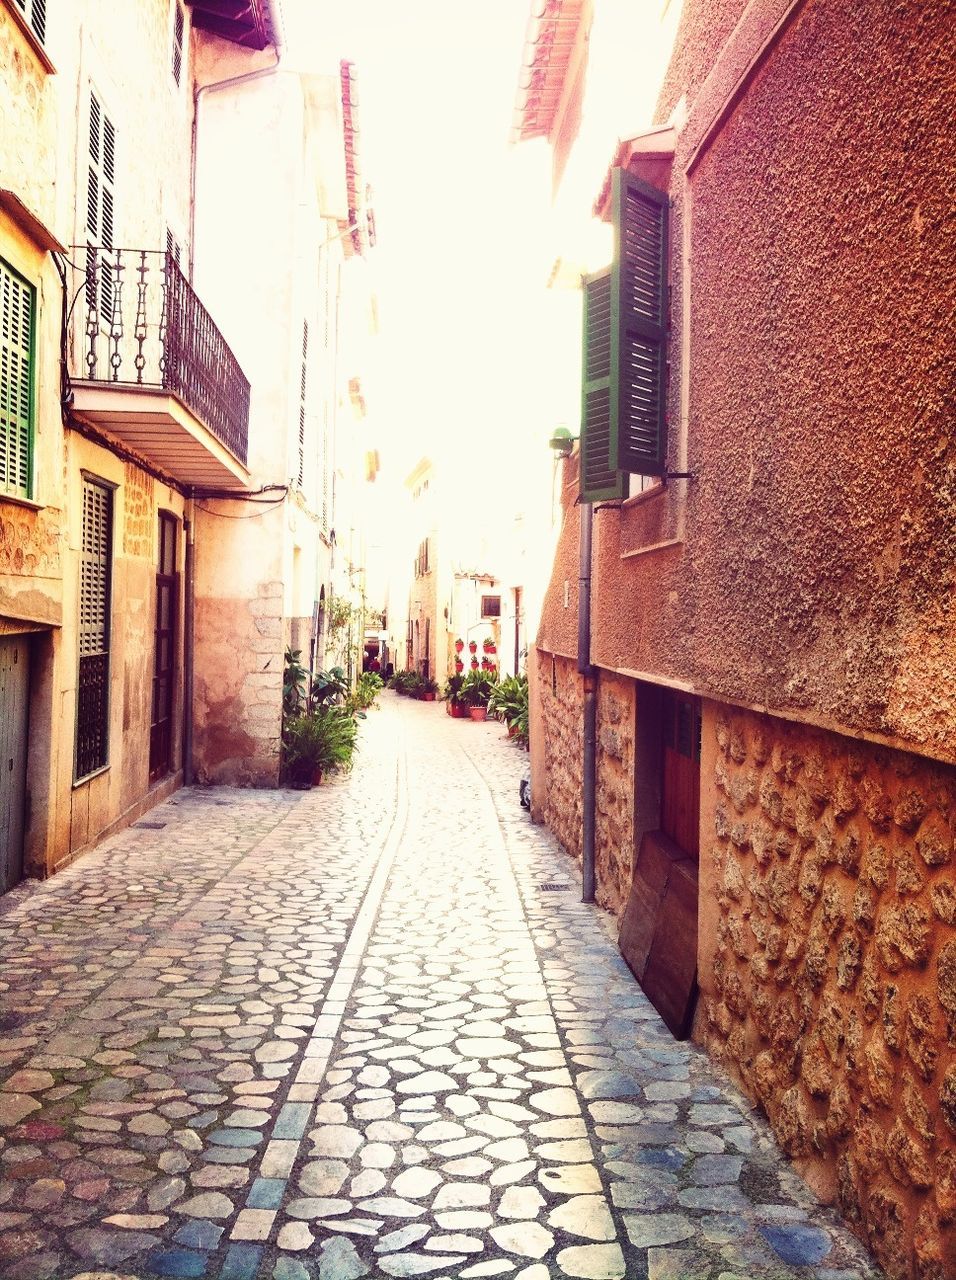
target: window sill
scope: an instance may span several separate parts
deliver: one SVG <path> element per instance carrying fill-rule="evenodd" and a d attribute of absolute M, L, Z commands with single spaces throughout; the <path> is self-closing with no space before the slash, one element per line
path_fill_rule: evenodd
<path fill-rule="evenodd" d="M 9 504 L 21 507 L 37 512 L 41 511 L 45 509 L 45 505 L 34 500 L 25 498 L 15 495 L 0 493 L 0 504 Z"/>
<path fill-rule="evenodd" d="M 649 502 L 663 495 L 666 490 L 666 484 L 662 481 L 651 488 L 627 498 L 622 501 L 621 506 L 621 510 L 627 510 L 632 508 Z"/>
<path fill-rule="evenodd" d="M 56 74 L 56 68 L 50 59 L 43 45 L 33 31 L 25 17 L 15 4 L 8 3 L 6 7 L 11 17 L 30 47 L 34 55 L 48 74 Z"/>
<path fill-rule="evenodd" d="M 632 559 L 666 549 L 683 545 L 683 538 L 671 538 L 652 544 L 629 551 L 621 553 L 620 558 L 622 560 Z"/>
<path fill-rule="evenodd" d="M 72 788 L 74 791 L 86 785 L 109 771 L 111 766 L 108 763 L 103 766 L 86 775 L 79 779 L 75 779 L 72 784 Z"/>

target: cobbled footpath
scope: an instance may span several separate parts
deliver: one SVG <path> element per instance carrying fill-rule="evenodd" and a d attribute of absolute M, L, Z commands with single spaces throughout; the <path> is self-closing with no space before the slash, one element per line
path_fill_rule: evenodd
<path fill-rule="evenodd" d="M 353 1280 L 376 1277 L 645 1280 L 877 1280 L 863 1248 L 795 1175 L 746 1101 L 692 1046 L 674 1042 L 618 956 L 608 916 L 580 902 L 576 865 L 517 805 L 518 780 L 526 758 L 507 743 L 499 725 L 451 721 L 439 707 L 386 696 L 364 724 L 354 773 L 310 793 L 185 790 L 45 884 L 24 884 L 0 902 L 0 1279 L 9 1280 L 167 1276 L 235 1280 Z"/>

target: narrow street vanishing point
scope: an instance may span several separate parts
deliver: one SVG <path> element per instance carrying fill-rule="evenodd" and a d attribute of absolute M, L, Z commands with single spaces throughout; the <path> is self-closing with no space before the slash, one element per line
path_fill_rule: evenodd
<path fill-rule="evenodd" d="M 580 903 L 576 865 L 516 803 L 523 756 L 509 747 L 498 726 L 453 723 L 436 706 L 386 696 L 365 726 L 361 755 L 351 776 L 312 792 L 186 789 L 49 881 L 24 883 L 5 898 L 0 911 L 2 1050 L 0 1054 L 0 1274 L 4 1280 L 121 1276 L 358 1280 L 359 1276 L 651 1278 L 655 1280 L 857 1280 L 877 1276 L 858 1241 L 805 1189 L 744 1097 L 691 1044 L 674 1042 L 621 960 L 601 910 Z"/>

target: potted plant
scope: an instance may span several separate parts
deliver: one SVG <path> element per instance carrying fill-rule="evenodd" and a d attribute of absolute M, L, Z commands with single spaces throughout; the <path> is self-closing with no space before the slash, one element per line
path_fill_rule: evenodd
<path fill-rule="evenodd" d="M 470 661 L 470 668 L 472 672 L 479 669 L 479 663 L 477 657 L 473 656 Z"/>
<path fill-rule="evenodd" d="M 442 692 L 442 697 L 446 704 L 447 713 L 453 718 L 463 718 L 465 714 L 465 705 L 461 699 L 461 689 L 465 677 L 458 671 L 453 675 L 449 677 Z"/>
<path fill-rule="evenodd" d="M 420 695 L 421 700 L 429 702 L 435 702 L 439 687 L 437 683 L 433 678 L 427 677 L 422 680 Z"/>
<path fill-rule="evenodd" d="M 463 672 L 464 668 L 464 663 L 460 658 L 456 657 L 454 663 L 455 673 L 459 675 Z"/>
<path fill-rule="evenodd" d="M 527 746 L 528 734 L 528 681 L 526 675 L 517 675 L 505 678 L 495 685 L 489 700 L 489 713 L 501 720 L 507 725 L 509 738 L 513 738 L 519 746 Z"/>
<path fill-rule="evenodd" d="M 293 787 L 307 789 L 321 781 L 322 776 L 351 768 L 357 733 L 356 721 L 343 706 L 324 706 L 288 719 L 283 729 L 283 771 L 286 779 Z"/>
<path fill-rule="evenodd" d="M 454 647 L 456 654 L 460 654 L 464 647 L 464 641 L 460 638 L 456 639 Z"/>
<path fill-rule="evenodd" d="M 477 642 L 472 640 L 468 645 L 469 651 L 473 656 L 477 651 Z"/>
<path fill-rule="evenodd" d="M 483 652 L 486 654 L 494 654 L 497 652 L 495 643 L 493 637 L 486 637 L 483 641 Z"/>
<path fill-rule="evenodd" d="M 494 685 L 493 678 L 488 671 L 473 670 L 466 675 L 463 682 L 461 693 L 461 698 L 467 706 L 470 718 L 477 721 L 484 721 L 487 717 L 487 707 Z"/>

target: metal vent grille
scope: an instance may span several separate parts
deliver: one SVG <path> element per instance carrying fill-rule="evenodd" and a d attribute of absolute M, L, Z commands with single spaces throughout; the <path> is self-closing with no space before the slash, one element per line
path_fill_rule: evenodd
<path fill-rule="evenodd" d="M 551 882 L 543 882 L 538 885 L 539 891 L 548 892 L 569 891 L 572 887 L 569 883 Z"/>
<path fill-rule="evenodd" d="M 140 821 L 131 824 L 131 828 L 142 830 L 162 830 L 167 826 L 167 822 L 155 821 Z"/>

